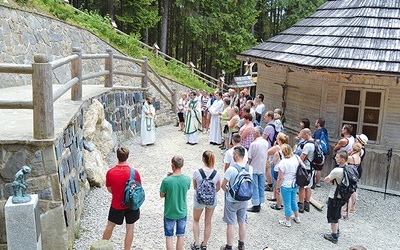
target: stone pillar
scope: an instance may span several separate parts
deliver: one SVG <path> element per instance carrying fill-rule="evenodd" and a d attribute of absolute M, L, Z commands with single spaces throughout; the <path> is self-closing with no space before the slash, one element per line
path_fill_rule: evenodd
<path fill-rule="evenodd" d="M 27 250 L 42 250 L 41 235 L 41 230 L 40 215 L 38 203 L 38 194 L 34 194 L 30 196 L 32 198 L 30 202 L 17 204 L 12 203 L 12 195 L 8 200 L 5 206 L 5 216 L 7 239 L 7 246 L 8 250 L 18 250 L 22 249 Z"/>

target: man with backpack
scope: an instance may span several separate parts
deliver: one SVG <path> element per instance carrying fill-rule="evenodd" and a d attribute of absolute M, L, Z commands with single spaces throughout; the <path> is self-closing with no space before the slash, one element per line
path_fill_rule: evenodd
<path fill-rule="evenodd" d="M 328 130 L 324 127 L 325 123 L 325 120 L 322 118 L 318 118 L 315 123 L 315 125 L 316 131 L 315 131 L 313 136 L 314 140 L 317 140 L 320 144 L 322 149 L 325 156 L 329 153 Z M 317 171 L 316 174 L 316 182 L 315 186 L 317 187 L 321 187 L 320 181 L 321 175 L 321 171 Z"/>
<path fill-rule="evenodd" d="M 300 156 L 304 163 L 307 171 L 311 176 L 311 180 L 309 186 L 299 187 L 299 202 L 298 204 L 300 213 L 304 213 L 304 211 L 310 212 L 311 187 L 313 186 L 315 171 L 312 167 L 312 164 L 314 160 L 315 145 L 311 135 L 311 130 L 307 128 L 302 129 L 300 133 L 305 142 L 303 145 L 302 152 Z"/>
<path fill-rule="evenodd" d="M 264 139 L 268 141 L 269 145 L 268 149 L 275 145 L 276 138 L 278 133 L 276 129 L 276 126 L 274 118 L 274 112 L 272 111 L 267 111 L 264 117 L 265 123 L 266 121 L 266 126 L 262 135 Z M 265 191 L 273 191 L 273 180 L 270 169 L 269 162 L 271 161 L 267 161 L 266 170 L 266 176 L 267 184 L 265 188 Z"/>
<path fill-rule="evenodd" d="M 106 185 L 107 189 L 112 195 L 112 199 L 108 217 L 108 222 L 103 234 L 103 239 L 108 240 L 111 238 L 115 225 L 122 225 L 124 218 L 126 223 L 126 232 L 124 244 L 124 249 L 126 250 L 130 249 L 133 241 L 134 229 L 134 223 L 140 218 L 140 209 L 133 210 L 123 205 L 124 197 L 124 191 L 127 181 L 130 177 L 131 168 L 127 161 L 129 154 L 129 149 L 122 146 L 117 149 L 117 154 L 118 164 L 113 167 L 114 168 L 109 169 L 106 175 Z M 134 179 L 141 184 L 141 178 L 139 173 L 136 169 Z"/>
<path fill-rule="evenodd" d="M 333 169 L 327 177 L 325 177 L 324 182 L 332 184 L 329 192 L 329 196 L 327 213 L 327 219 L 329 224 L 330 222 L 332 232 L 324 234 L 324 238 L 332 243 L 337 244 L 339 235 L 339 220 L 341 217 L 341 210 L 342 206 L 347 202 L 340 197 L 335 197 L 336 190 L 338 185 L 342 182 L 344 175 L 344 168 L 346 164 L 348 157 L 348 153 L 344 151 L 340 151 L 335 155 L 335 160 L 339 167 Z"/>
<path fill-rule="evenodd" d="M 228 250 L 232 249 L 234 236 L 234 226 L 237 222 L 239 226 L 239 236 L 238 249 L 243 250 L 246 232 L 246 211 L 248 202 L 247 198 L 250 199 L 252 194 L 252 186 L 249 186 L 249 177 L 251 179 L 253 172 L 253 168 L 244 162 L 243 158 L 245 154 L 245 149 L 241 146 L 236 146 L 234 149 L 234 156 L 235 164 L 229 166 L 225 174 L 220 187 L 225 191 L 225 197 L 223 221 L 227 224 L 227 243 L 220 248 L 222 250 Z M 242 190 L 234 189 L 239 184 L 237 180 L 243 180 L 247 182 L 240 182 L 246 188 Z M 248 197 L 236 197 L 237 194 L 245 195 Z M 238 199 L 243 198 L 245 199 Z"/>

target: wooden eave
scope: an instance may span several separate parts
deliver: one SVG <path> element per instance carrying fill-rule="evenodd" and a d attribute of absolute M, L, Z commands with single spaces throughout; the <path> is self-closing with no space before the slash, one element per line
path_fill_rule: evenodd
<path fill-rule="evenodd" d="M 253 61 L 298 67 L 307 70 L 324 70 L 338 72 L 357 72 L 361 74 L 395 76 L 400 76 L 400 1 L 390 0 L 344 0 L 340 1 L 329 1 L 323 5 L 311 16 L 297 23 L 288 29 L 247 51 L 241 53 L 237 58 L 243 61 L 250 57 Z"/>

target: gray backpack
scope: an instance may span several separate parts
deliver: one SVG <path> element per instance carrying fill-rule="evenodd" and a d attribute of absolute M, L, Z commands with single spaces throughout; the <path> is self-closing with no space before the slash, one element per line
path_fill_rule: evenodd
<path fill-rule="evenodd" d="M 216 195 L 216 190 L 215 185 L 212 181 L 215 176 L 217 172 L 216 170 L 213 170 L 212 174 L 208 177 L 206 176 L 204 171 L 203 169 L 199 169 L 199 171 L 202 177 L 202 180 L 200 184 L 197 188 L 197 201 L 199 204 L 206 205 L 213 205 L 215 201 Z"/>

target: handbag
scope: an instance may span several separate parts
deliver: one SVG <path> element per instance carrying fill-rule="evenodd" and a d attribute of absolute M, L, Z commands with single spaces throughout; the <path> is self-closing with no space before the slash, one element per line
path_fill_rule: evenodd
<path fill-rule="evenodd" d="M 229 132 L 229 128 L 228 125 L 225 125 L 223 131 L 224 134 L 227 134 Z"/>

